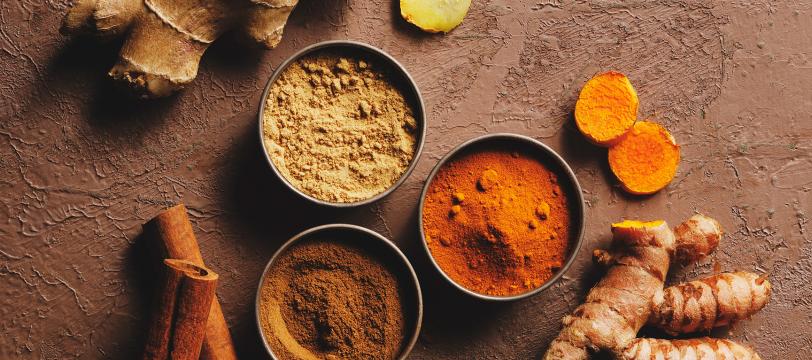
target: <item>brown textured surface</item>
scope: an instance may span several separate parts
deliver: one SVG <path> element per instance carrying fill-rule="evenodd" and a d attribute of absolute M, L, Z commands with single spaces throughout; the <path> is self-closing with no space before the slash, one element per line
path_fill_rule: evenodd
<path fill-rule="evenodd" d="M 712 272 L 714 268 L 769 272 L 774 283 L 773 301 L 750 321 L 734 326 L 730 336 L 755 346 L 765 359 L 812 357 L 811 312 L 812 241 L 808 222 L 812 198 L 812 106 L 808 91 L 811 87 L 812 5 L 806 1 L 627 1 L 621 6 L 612 1 L 477 1 L 462 26 L 445 37 L 420 34 L 397 17 L 396 1 L 366 0 L 303 1 L 295 11 L 280 47 L 268 53 L 247 51 L 227 40 L 216 43 L 204 58 L 198 79 L 178 97 L 146 103 L 129 103 L 113 92 L 103 75 L 114 60 L 116 46 L 64 39 L 57 30 L 68 1 L 13 0 L 0 3 L 0 182 L 3 222 L 0 229 L 0 358 L 115 358 L 140 351 L 146 313 L 141 268 L 140 225 L 168 205 L 182 200 L 189 206 L 206 263 L 220 275 L 219 296 L 241 355 L 254 359 L 263 353 L 253 318 L 254 291 L 264 264 L 283 240 L 312 225 L 342 221 L 368 226 L 395 240 L 412 260 L 423 283 L 426 305 L 424 329 L 412 359 L 527 358 L 541 353 L 557 331 L 561 316 L 575 307 L 598 274 L 589 259 L 590 249 L 608 242 L 610 222 L 625 217 L 665 218 L 674 224 L 698 209 L 720 220 L 729 233 L 714 256 L 698 265 L 676 270 L 672 278 L 681 280 Z M 562 282 L 536 297 L 510 304 L 489 304 L 468 299 L 441 281 L 420 248 L 416 226 L 416 202 L 423 180 L 439 157 L 464 139 L 495 130 L 533 135 L 556 149 L 573 165 L 588 199 L 585 248 Z M 406 183 L 382 202 L 355 210 L 318 209 L 305 203 L 276 182 L 260 154 L 255 115 L 263 86 L 275 65 L 296 50 L 319 39 L 358 39 L 379 46 L 401 60 L 415 77 L 425 96 L 430 126 L 422 159 Z M 608 172 L 604 150 L 589 146 L 573 129 L 571 114 L 580 86 L 596 72 L 611 68 L 627 73 L 640 95 L 640 115 L 662 121 L 682 146 L 683 160 L 673 185 L 652 197 L 632 198 L 621 192 Z"/>

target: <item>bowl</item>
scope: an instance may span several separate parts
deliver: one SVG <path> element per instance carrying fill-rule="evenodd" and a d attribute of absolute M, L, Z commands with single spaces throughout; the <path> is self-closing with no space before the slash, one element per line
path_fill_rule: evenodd
<path fill-rule="evenodd" d="M 425 109 L 423 99 L 415 81 L 402 64 L 393 57 L 379 48 L 361 42 L 345 40 L 332 40 L 317 43 L 303 48 L 282 62 L 273 73 L 266 85 L 260 103 L 258 117 L 259 138 L 263 155 L 271 168 L 276 175 L 286 187 L 303 198 L 313 203 L 320 205 L 339 208 L 356 207 L 372 203 L 388 195 L 402 184 L 415 167 L 422 152 L 426 131 Z M 263 116 L 267 98 L 273 84 L 290 64 L 307 55 L 318 51 L 327 49 L 358 51 L 375 58 L 396 72 L 393 76 L 404 96 L 412 108 L 417 125 L 416 145 L 412 160 L 399 179 L 386 190 L 370 198 L 350 203 L 331 202 L 316 198 L 302 191 L 288 181 L 277 168 L 267 151 L 263 137 Z"/>
<path fill-rule="evenodd" d="M 406 358 L 416 344 L 422 324 L 423 312 L 423 305 L 422 294 L 418 278 L 410 262 L 394 243 L 376 232 L 366 228 L 349 224 L 329 224 L 311 228 L 296 235 L 290 239 L 279 248 L 266 265 L 259 282 L 255 299 L 255 315 L 257 327 L 264 346 L 271 358 L 278 359 L 272 349 L 262 328 L 261 320 L 261 296 L 263 284 L 273 265 L 287 249 L 300 242 L 330 233 L 336 239 L 345 239 L 347 235 L 355 235 L 354 241 L 364 241 L 363 248 L 371 253 L 384 264 L 402 281 L 401 286 L 410 287 L 403 292 L 406 305 L 411 303 L 404 315 L 404 319 L 407 323 L 406 339 L 405 337 L 398 360 Z"/>
<path fill-rule="evenodd" d="M 441 159 L 428 176 L 422 191 L 418 207 L 418 220 L 419 232 L 423 247 L 436 270 L 454 287 L 466 294 L 482 300 L 499 302 L 506 301 L 513 301 L 529 297 L 539 293 L 556 283 L 572 265 L 582 244 L 584 227 L 584 201 L 580 185 L 573 171 L 563 158 L 548 146 L 537 140 L 526 136 L 508 133 L 498 133 L 485 135 L 466 141 L 453 149 Z M 550 170 L 559 175 L 559 182 L 566 194 L 570 199 L 572 229 L 570 237 L 570 246 L 564 265 L 549 279 L 540 286 L 527 292 L 509 296 L 497 296 L 479 293 L 471 290 L 459 284 L 448 276 L 435 260 L 426 241 L 426 235 L 424 231 L 423 216 L 424 203 L 430 186 L 438 171 L 458 154 L 466 150 L 491 143 L 499 145 L 503 144 L 522 145 L 545 160 L 545 164 Z"/>

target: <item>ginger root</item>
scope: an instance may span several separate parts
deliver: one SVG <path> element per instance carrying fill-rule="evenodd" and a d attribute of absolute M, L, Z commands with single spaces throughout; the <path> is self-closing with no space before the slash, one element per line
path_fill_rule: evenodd
<path fill-rule="evenodd" d="M 637 120 L 638 100 L 637 93 L 626 76 L 618 72 L 610 71 L 595 76 L 584 85 L 579 95 L 575 109 L 575 119 L 577 127 L 589 141 L 599 146 L 608 147 L 618 143 L 629 131 Z"/>
<path fill-rule="evenodd" d="M 714 359 L 760 359 L 754 351 L 730 341 L 706 338 L 686 340 L 661 340 L 636 338 L 638 331 L 647 323 L 674 333 L 692 332 L 725 325 L 751 315 L 763 307 L 769 299 L 770 285 L 766 278 L 743 272 L 722 274 L 698 281 L 679 285 L 663 290 L 664 281 L 671 261 L 691 261 L 699 259 L 713 251 L 718 244 L 722 231 L 718 222 L 704 215 L 695 215 L 672 231 L 664 221 L 624 221 L 612 225 L 613 241 L 609 251 L 595 250 L 594 257 L 597 262 L 608 267 L 606 274 L 589 292 L 584 303 L 563 319 L 564 327 L 545 352 L 544 359 L 588 359 L 592 351 L 608 351 L 619 359 Z"/>
<path fill-rule="evenodd" d="M 675 176 L 680 159 L 680 147 L 668 131 L 657 123 L 642 121 L 634 124 L 632 130 L 618 143 L 610 148 L 608 152 L 609 164 L 612 171 L 618 179 L 623 189 L 632 194 L 652 194 L 660 190 L 669 184 Z"/>
<path fill-rule="evenodd" d="M 78 0 L 64 18 L 62 32 L 70 34 L 94 34 L 103 39 L 126 36 L 118 60 L 109 73 L 113 79 L 126 84 L 143 98 L 165 97 L 182 88 L 196 77 L 200 60 L 206 49 L 228 29 L 239 27 L 248 39 L 272 49 L 279 43 L 285 23 L 298 0 L 244 0 L 240 1 L 218 0 Z"/>
<path fill-rule="evenodd" d="M 446 33 L 457 27 L 463 20 L 468 11 L 471 4 L 471 0 L 400 0 L 401 16 L 407 21 L 427 32 L 436 33 Z"/>

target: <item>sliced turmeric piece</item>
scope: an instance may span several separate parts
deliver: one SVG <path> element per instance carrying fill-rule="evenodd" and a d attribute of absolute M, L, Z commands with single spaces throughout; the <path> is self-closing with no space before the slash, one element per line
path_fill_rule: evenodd
<path fill-rule="evenodd" d="M 619 142 L 633 126 L 636 120 L 638 107 L 638 98 L 636 92 L 626 76 L 618 72 L 610 71 L 595 76 L 584 85 L 580 93 L 575 109 L 575 115 L 576 125 L 584 136 L 591 142 L 600 146 L 609 147 Z"/>
<path fill-rule="evenodd" d="M 620 182 L 624 190 L 633 194 L 653 194 L 668 185 L 674 179 L 680 158 L 680 149 L 671 134 L 659 124 L 647 121 L 642 121 L 634 124 L 632 130 L 616 145 L 609 149 L 608 154 L 610 168 Z"/>

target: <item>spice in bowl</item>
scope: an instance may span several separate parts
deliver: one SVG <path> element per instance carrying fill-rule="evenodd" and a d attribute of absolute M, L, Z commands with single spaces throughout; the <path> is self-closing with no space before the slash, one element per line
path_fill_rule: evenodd
<path fill-rule="evenodd" d="M 258 315 L 261 332 L 277 360 L 309 359 L 397 359 L 404 351 L 415 312 L 411 307 L 414 298 L 406 278 L 393 268 L 394 260 L 381 257 L 367 239 L 344 239 L 325 234 L 317 235 L 298 241 L 276 256 L 265 275 L 258 296 Z"/>
<path fill-rule="evenodd" d="M 574 227 L 570 201 L 565 187 L 559 184 L 559 175 L 550 168 L 547 161 L 525 147 L 499 143 L 497 147 L 486 142 L 457 153 L 437 171 L 426 192 L 422 210 L 422 223 L 426 244 L 435 263 L 453 282 L 477 294 L 499 297 L 514 296 L 529 292 L 540 287 L 562 268 L 569 251 L 571 233 Z"/>
<path fill-rule="evenodd" d="M 419 131 L 413 108 L 399 85 L 403 82 L 397 76 L 401 75 L 393 66 L 372 55 L 359 50 L 345 51 L 334 49 L 320 49 L 306 54 L 288 65 L 273 83 L 266 100 L 263 116 L 263 141 L 267 152 L 276 169 L 292 186 L 312 198 L 331 203 L 353 203 L 372 198 L 393 186 L 408 169 L 417 149 Z"/>

